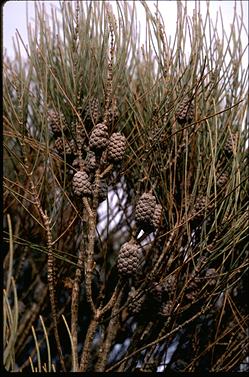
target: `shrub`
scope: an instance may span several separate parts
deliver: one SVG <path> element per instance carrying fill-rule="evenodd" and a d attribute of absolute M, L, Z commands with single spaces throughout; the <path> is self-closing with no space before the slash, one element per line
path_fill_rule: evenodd
<path fill-rule="evenodd" d="M 192 18 L 187 17 L 183 4 L 178 1 L 177 28 L 173 43 L 168 39 L 159 10 L 153 15 L 145 3 L 147 39 L 142 49 L 138 44 L 136 7 L 126 2 L 117 3 L 117 17 L 108 2 L 62 2 L 59 11 L 52 11 L 52 25 L 43 5 L 36 5 L 36 28 L 30 29 L 26 60 L 20 56 L 21 39 L 17 38 L 15 59 L 4 58 L 3 76 L 4 176 L 4 366 L 9 371 L 151 371 L 163 367 L 167 371 L 238 371 L 246 357 L 246 345 L 248 341 L 248 306 L 246 302 L 248 269 L 248 128 L 245 124 L 247 71 L 242 69 L 241 60 L 244 53 L 239 32 L 246 26 L 235 11 L 230 36 L 223 32 L 221 41 L 208 13 L 203 20 L 197 6 Z M 190 44 L 190 55 L 186 55 L 188 39 Z M 171 357 L 166 357 L 173 347 L 175 351 Z"/>

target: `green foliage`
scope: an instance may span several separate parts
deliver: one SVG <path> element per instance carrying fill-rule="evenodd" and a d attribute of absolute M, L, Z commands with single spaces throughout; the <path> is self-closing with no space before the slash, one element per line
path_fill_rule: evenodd
<path fill-rule="evenodd" d="M 246 99 L 248 71 L 242 67 L 241 58 L 249 51 L 241 44 L 240 34 L 246 27 L 241 17 L 235 12 L 230 34 L 226 35 L 221 14 L 212 24 L 208 3 L 206 15 L 201 15 L 198 2 L 192 17 L 187 16 L 186 5 L 177 1 L 177 27 L 173 41 L 167 36 L 160 11 L 152 13 L 146 2 L 141 2 L 146 15 L 146 42 L 140 47 L 135 1 L 110 3 L 94 1 L 90 2 L 62 2 L 50 19 L 43 4 L 35 3 L 35 27 L 28 30 L 27 58 L 23 59 L 20 52 L 21 36 L 16 39 L 14 61 L 4 56 L 3 87 L 4 163 L 4 234 L 5 248 L 4 273 L 4 363 L 7 370 L 14 371 L 146 371 L 163 365 L 167 371 L 237 371 L 245 357 L 248 338 L 248 306 L 245 301 L 248 289 L 248 124 L 244 121 L 249 108 Z M 90 151 L 89 139 L 93 130 L 101 139 L 100 127 L 108 129 L 109 141 L 112 133 L 121 133 L 127 139 L 124 160 L 109 164 L 108 149 Z M 135 218 L 135 207 L 144 192 L 154 195 L 152 202 L 163 207 L 160 226 L 142 231 Z M 127 278 L 118 275 L 117 258 L 122 245 L 132 240 L 143 256 L 138 274 Z M 78 171 L 84 171 L 88 189 L 88 196 L 75 195 L 73 176 Z M 165 357 L 172 343 L 177 346 L 173 356 L 166 364 Z M 217 32 L 217 22 L 222 23 L 222 37 Z M 111 8 L 116 6 L 116 16 Z"/>

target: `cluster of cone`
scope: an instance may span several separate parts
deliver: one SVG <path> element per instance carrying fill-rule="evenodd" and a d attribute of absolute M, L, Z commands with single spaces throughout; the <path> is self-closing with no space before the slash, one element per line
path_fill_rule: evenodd
<path fill-rule="evenodd" d="M 91 176 L 96 169 L 96 158 L 100 157 L 105 150 L 106 152 L 106 160 L 110 163 L 115 164 L 119 164 L 123 159 L 126 147 L 126 140 L 125 136 L 118 132 L 112 134 L 109 138 L 108 127 L 105 123 L 99 123 L 94 126 L 90 135 L 89 142 L 89 150 L 84 163 L 84 170 L 80 169 L 79 162 L 77 156 L 77 146 L 74 139 L 68 140 L 63 134 L 66 129 L 66 123 L 64 115 L 51 109 L 48 115 L 48 122 L 51 130 L 56 139 L 54 146 L 55 150 L 59 155 L 74 156 L 76 157 L 72 163 L 72 168 L 69 173 L 73 173 L 72 187 L 73 191 L 76 196 L 91 196 L 93 187 L 91 180 Z M 107 184 L 104 180 L 100 185 L 99 200 L 105 198 L 108 190 Z M 98 119 L 96 103 L 94 101 L 93 117 L 95 122 Z"/>
<path fill-rule="evenodd" d="M 78 171 L 73 177 L 73 190 L 76 195 L 85 196 L 91 195 L 91 183 L 89 177 L 89 171 L 94 170 L 96 166 L 96 157 L 98 157 L 106 150 L 107 153 L 106 156 L 108 162 L 114 164 L 120 163 L 122 160 L 125 152 L 126 144 L 126 137 L 119 133 L 113 133 L 109 139 L 107 124 L 103 123 L 100 123 L 93 127 L 89 140 L 89 146 L 90 152 L 88 155 L 85 166 L 85 171 Z M 106 185 L 102 185 L 101 189 L 106 189 Z"/>
<path fill-rule="evenodd" d="M 136 206 L 135 211 L 135 218 L 136 224 L 138 228 L 144 230 L 145 233 L 149 233 L 156 230 L 159 227 L 162 215 L 162 206 L 159 204 L 157 204 L 155 196 L 150 193 L 144 193 L 139 199 Z M 123 276 L 135 276 L 138 272 L 142 257 L 142 253 L 140 248 L 136 241 L 133 239 L 128 242 L 122 245 L 118 254 L 117 267 L 119 274 Z"/>

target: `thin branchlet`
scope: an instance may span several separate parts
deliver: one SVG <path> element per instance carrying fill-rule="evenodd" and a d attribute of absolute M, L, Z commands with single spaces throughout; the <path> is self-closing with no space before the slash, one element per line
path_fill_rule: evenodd
<path fill-rule="evenodd" d="M 245 357 L 247 306 L 245 302 L 248 248 L 247 234 L 248 222 L 248 130 L 244 120 L 248 105 L 245 98 L 248 71 L 242 69 L 244 49 L 241 36 L 245 27 L 243 17 L 236 7 L 230 33 L 226 33 L 221 13 L 217 17 L 223 33 L 221 38 L 208 10 L 206 14 L 200 12 L 200 3 L 196 2 L 192 18 L 188 17 L 187 6 L 177 1 L 177 26 L 174 40 L 168 38 L 158 3 L 155 15 L 145 1 L 141 2 L 145 14 L 146 36 L 144 44 L 140 47 L 136 8 L 126 2 L 117 3 L 117 22 L 110 4 L 103 2 L 78 2 L 74 4 L 62 2 L 60 10 L 52 10 L 52 23 L 48 22 L 45 7 L 36 4 L 36 26 L 34 30 L 29 29 L 29 47 L 25 45 L 19 33 L 14 63 L 4 56 L 4 215 L 9 212 L 15 220 L 14 249 L 12 275 L 8 268 L 11 252 L 5 256 L 5 280 L 15 279 L 20 309 L 12 305 L 12 297 L 5 301 L 4 333 L 14 344 L 7 362 L 24 370 L 70 370 L 76 372 L 143 371 L 160 366 L 171 372 L 181 360 L 183 371 L 197 371 L 203 363 L 209 371 L 237 371 Z M 116 133 L 123 135 L 128 143 L 123 160 L 113 159 L 113 149 L 121 147 L 110 143 Z M 31 334 L 40 313 L 43 317 L 48 331 L 33 344 Z M 137 198 L 152 192 L 156 200 L 148 207 L 145 202 L 136 213 Z M 101 148 L 90 141 L 94 127 L 105 133 Z M 139 244 L 140 259 L 122 245 L 131 241 Z M 60 316 L 65 313 L 67 331 L 62 345 Z M 166 363 L 166 356 L 177 335 L 175 355 Z M 29 58 L 24 62 L 19 51 L 22 44 Z M 5 224 L 4 242 L 10 242 L 8 228 Z M 187 339 L 191 354 L 185 352 Z M 59 368 L 51 363 L 54 359 L 58 360 Z M 115 354 L 117 342 L 122 348 Z M 51 116 L 51 110 L 60 116 Z M 18 323 L 9 324 L 18 317 Z"/>

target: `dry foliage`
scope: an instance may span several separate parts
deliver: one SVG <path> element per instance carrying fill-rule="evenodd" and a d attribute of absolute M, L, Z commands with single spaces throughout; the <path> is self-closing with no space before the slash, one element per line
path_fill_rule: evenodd
<path fill-rule="evenodd" d="M 14 60 L 5 57 L 3 66 L 4 182 L 4 301 L 4 365 L 8 371 L 156 371 L 160 367 L 167 371 L 219 372 L 238 371 L 248 356 L 248 125 L 245 121 L 248 105 L 246 99 L 248 72 L 242 68 L 241 57 L 249 51 L 241 43 L 240 34 L 246 27 L 236 9 L 230 35 L 223 32 L 221 40 L 208 12 L 201 16 L 199 2 L 192 17 L 187 16 L 185 5 L 178 1 L 177 30 L 173 41 L 167 37 L 160 12 L 152 14 L 143 1 L 146 18 L 146 43 L 140 47 L 135 3 L 116 2 L 117 16 L 113 12 L 111 2 L 62 2 L 59 10 L 53 10 L 50 20 L 43 5 L 36 4 L 36 29 L 29 28 L 29 42 L 26 48 L 27 58 L 23 59 L 20 54 L 21 36 L 16 39 Z M 223 22 L 220 14 L 216 22 Z"/>

